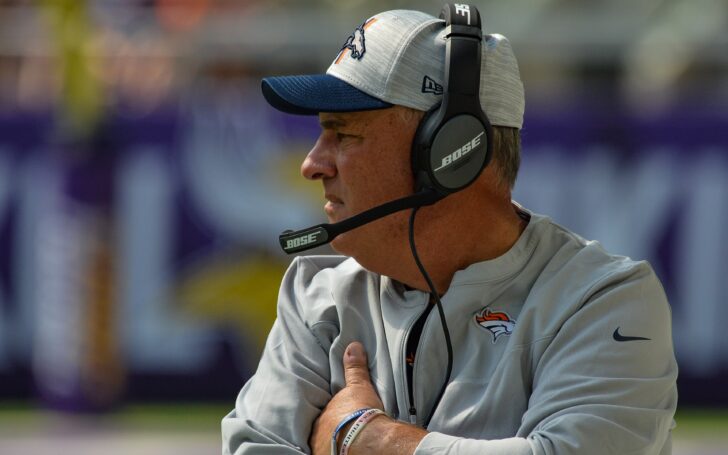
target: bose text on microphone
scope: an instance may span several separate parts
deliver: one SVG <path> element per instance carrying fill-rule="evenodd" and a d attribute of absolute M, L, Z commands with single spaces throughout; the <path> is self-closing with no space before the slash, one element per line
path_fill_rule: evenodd
<path fill-rule="evenodd" d="M 337 223 L 324 223 L 297 231 L 287 230 L 280 234 L 279 241 L 284 252 L 291 254 L 314 248 L 329 243 L 340 234 L 399 211 L 433 204 L 445 196 L 431 189 L 426 189 L 415 194 L 391 201 L 360 213 Z"/>

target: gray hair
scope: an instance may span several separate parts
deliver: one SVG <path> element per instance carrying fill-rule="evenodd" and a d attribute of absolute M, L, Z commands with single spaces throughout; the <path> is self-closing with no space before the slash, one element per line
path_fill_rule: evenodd
<path fill-rule="evenodd" d="M 520 165 L 520 156 L 521 144 L 520 129 L 512 127 L 493 126 L 493 155 L 492 162 L 497 167 L 500 180 L 500 185 L 506 185 L 510 191 L 514 188 Z"/>

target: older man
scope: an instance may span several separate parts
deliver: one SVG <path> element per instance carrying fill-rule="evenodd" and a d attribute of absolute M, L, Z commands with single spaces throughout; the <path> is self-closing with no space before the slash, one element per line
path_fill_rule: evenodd
<path fill-rule="evenodd" d="M 322 132 L 301 167 L 304 178 L 322 181 L 328 219 L 334 224 L 386 203 L 416 194 L 437 194 L 410 212 L 399 211 L 333 237 L 332 247 L 343 256 L 300 256 L 293 262 L 282 282 L 276 320 L 256 374 L 244 385 L 234 409 L 223 421 L 223 453 L 406 454 L 588 454 L 671 453 L 670 435 L 676 403 L 676 366 L 672 346 L 669 308 L 660 283 L 648 264 L 609 254 L 598 243 L 588 241 L 511 201 L 511 190 L 517 173 L 524 100 L 517 65 L 508 41 L 500 35 L 484 35 L 482 45 L 471 25 L 480 21 L 474 8 L 456 3 L 445 21 L 414 11 L 390 11 L 374 16 L 355 29 L 325 75 L 269 78 L 263 82 L 264 95 L 274 107 L 295 114 L 318 114 Z M 462 49 L 478 49 L 475 58 Z M 449 42 L 458 39 L 465 45 L 459 48 Z"/>

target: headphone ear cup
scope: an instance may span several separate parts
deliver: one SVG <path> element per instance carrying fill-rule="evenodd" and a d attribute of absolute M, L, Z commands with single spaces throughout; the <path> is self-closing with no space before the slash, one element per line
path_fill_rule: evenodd
<path fill-rule="evenodd" d="M 492 131 L 488 122 L 469 114 L 456 115 L 443 122 L 441 110 L 432 110 L 424 117 L 415 136 L 412 153 L 412 164 L 417 190 L 434 189 L 439 193 L 445 195 L 461 190 L 473 182 L 480 174 L 491 159 L 492 139 Z"/>
<path fill-rule="evenodd" d="M 433 139 L 441 122 L 440 104 L 437 104 L 424 115 L 419 124 L 414 137 L 411 154 L 412 169 L 415 182 L 415 190 L 418 192 L 427 189 L 437 189 L 432 179 L 430 151 L 432 146 Z"/>
<path fill-rule="evenodd" d="M 490 151 L 491 135 L 487 123 L 470 114 L 460 114 L 449 119 L 439 128 L 433 141 L 430 151 L 431 180 L 439 188 L 450 193 L 463 189 L 472 183 L 480 174 L 489 161 L 491 155 Z"/>

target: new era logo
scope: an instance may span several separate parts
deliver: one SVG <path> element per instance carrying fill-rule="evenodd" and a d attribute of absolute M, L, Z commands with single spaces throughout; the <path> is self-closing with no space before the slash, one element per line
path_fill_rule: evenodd
<path fill-rule="evenodd" d="M 428 76 L 424 76 L 422 84 L 422 93 L 430 93 L 438 95 L 443 95 L 443 86 L 439 84 Z"/>

